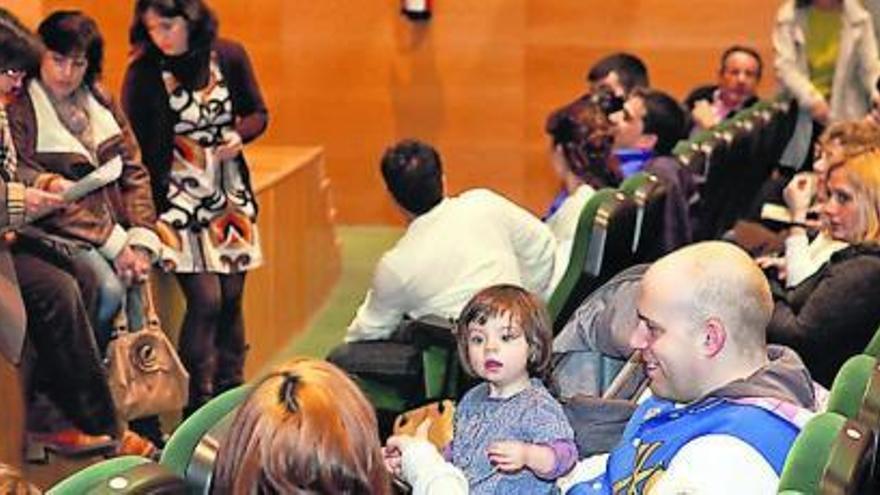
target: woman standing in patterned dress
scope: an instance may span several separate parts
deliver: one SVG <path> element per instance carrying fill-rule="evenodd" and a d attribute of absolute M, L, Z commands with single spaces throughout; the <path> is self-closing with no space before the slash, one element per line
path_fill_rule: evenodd
<path fill-rule="evenodd" d="M 122 92 L 123 105 L 142 148 L 143 161 L 150 170 L 154 196 L 159 214 L 158 230 L 163 241 L 163 268 L 175 273 L 186 299 L 187 307 L 180 338 L 180 356 L 191 375 L 189 413 L 219 393 L 242 383 L 246 346 L 241 303 L 247 271 L 263 263 L 256 223 L 257 208 L 241 146 L 257 138 L 266 128 L 268 115 L 247 55 L 240 44 L 217 37 L 217 19 L 202 0 L 136 0 L 130 38 L 134 53 L 126 74 Z"/>

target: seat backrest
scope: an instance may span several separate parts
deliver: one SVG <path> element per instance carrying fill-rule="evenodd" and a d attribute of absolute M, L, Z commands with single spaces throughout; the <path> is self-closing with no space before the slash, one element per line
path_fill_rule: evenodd
<path fill-rule="evenodd" d="M 160 463 L 179 476 L 184 477 L 191 486 L 208 486 L 219 441 L 211 435 L 212 430 L 225 419 L 229 417 L 247 397 L 251 390 L 250 385 L 243 385 L 227 391 L 213 399 L 190 415 L 184 422 L 180 424 L 169 439 L 162 453 Z"/>
<path fill-rule="evenodd" d="M 548 302 L 548 311 L 553 322 L 554 334 L 560 330 L 580 303 L 590 292 L 619 271 L 633 263 L 632 246 L 637 210 L 636 203 L 617 190 L 606 188 L 595 192 L 582 209 L 579 219 L 567 268 Z"/>
<path fill-rule="evenodd" d="M 830 392 L 827 411 L 838 413 L 845 417 L 856 419 L 859 415 L 868 393 L 873 388 L 880 386 L 880 373 L 877 360 L 873 357 L 861 354 L 848 359 L 841 368 L 836 375 Z M 877 377 L 877 383 L 873 383 Z"/>
<path fill-rule="evenodd" d="M 146 458 L 135 456 L 123 456 L 99 462 L 69 476 L 48 490 L 46 495 L 98 495 L 123 493 L 137 495 L 183 494 L 188 492 L 184 479 L 164 467 Z"/>
<path fill-rule="evenodd" d="M 412 332 L 412 340 L 422 353 L 422 363 L 424 390 L 424 396 L 417 399 L 421 401 L 438 401 L 444 399 L 457 399 L 465 392 L 469 381 L 460 365 L 457 348 L 457 343 L 454 332 L 456 323 L 452 320 L 435 315 L 426 315 L 408 323 L 407 330 Z"/>
<path fill-rule="evenodd" d="M 625 194 L 634 200 L 637 206 L 637 212 L 633 250 L 635 263 L 642 263 L 651 262 L 664 255 L 663 237 L 666 203 L 668 199 L 668 190 L 665 183 L 656 176 L 652 174 L 642 172 L 634 175 L 621 184 L 620 189 Z"/>
<path fill-rule="evenodd" d="M 880 358 L 880 328 L 878 328 L 868 344 L 863 353 L 872 356 L 876 358 Z"/>
<path fill-rule="evenodd" d="M 874 432 L 852 419 L 848 419 L 838 414 L 829 412 L 817 415 L 808 422 L 796 439 L 788 455 L 780 478 L 779 493 L 791 492 L 806 494 L 828 494 L 853 495 L 865 493 L 872 493 L 870 471 L 874 448 Z"/>

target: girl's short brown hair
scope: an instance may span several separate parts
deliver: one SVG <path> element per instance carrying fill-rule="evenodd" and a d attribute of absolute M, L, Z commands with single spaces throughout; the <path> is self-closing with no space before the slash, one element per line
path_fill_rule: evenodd
<path fill-rule="evenodd" d="M 528 370 L 531 376 L 544 379 L 549 371 L 552 346 L 552 333 L 550 320 L 544 303 L 536 296 L 518 286 L 507 284 L 501 284 L 485 288 L 472 297 L 460 314 L 456 329 L 457 345 L 461 363 L 466 372 L 472 376 L 477 376 L 470 365 L 468 351 L 469 328 L 472 323 L 484 324 L 490 318 L 508 315 L 512 322 L 516 322 L 522 330 L 529 346 Z"/>
<path fill-rule="evenodd" d="M 218 455 L 212 492 L 219 494 L 336 494 L 387 495 L 390 491 L 389 480 L 381 455 L 376 416 L 371 406 L 355 384 L 338 368 L 328 362 L 306 358 L 296 358 L 277 368 L 257 383 L 253 391 L 237 413 Z"/>

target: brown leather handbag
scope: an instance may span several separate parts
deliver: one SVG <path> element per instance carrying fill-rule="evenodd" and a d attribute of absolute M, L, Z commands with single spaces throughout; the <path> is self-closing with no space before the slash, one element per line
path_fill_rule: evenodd
<path fill-rule="evenodd" d="M 116 332 L 108 346 L 108 381 L 117 411 L 121 418 L 130 420 L 165 412 L 183 409 L 188 400 L 189 376 L 174 348 L 162 329 L 154 306 L 149 281 L 129 290 L 126 301 L 115 320 Z"/>

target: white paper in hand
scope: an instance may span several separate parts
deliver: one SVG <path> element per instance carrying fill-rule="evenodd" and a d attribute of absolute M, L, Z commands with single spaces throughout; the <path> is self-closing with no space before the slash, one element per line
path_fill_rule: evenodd
<path fill-rule="evenodd" d="M 75 183 L 61 195 L 65 201 L 71 202 L 75 201 L 98 189 L 115 181 L 122 175 L 123 163 L 121 157 L 118 155 L 104 163 Z"/>

